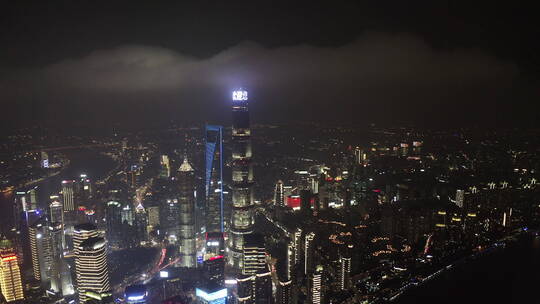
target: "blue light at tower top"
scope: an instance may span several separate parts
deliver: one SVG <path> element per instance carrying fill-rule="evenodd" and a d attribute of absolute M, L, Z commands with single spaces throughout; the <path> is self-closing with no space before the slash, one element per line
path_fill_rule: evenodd
<path fill-rule="evenodd" d="M 240 89 L 232 92 L 232 97 L 233 101 L 243 101 L 248 100 L 248 93 L 246 90 Z"/>

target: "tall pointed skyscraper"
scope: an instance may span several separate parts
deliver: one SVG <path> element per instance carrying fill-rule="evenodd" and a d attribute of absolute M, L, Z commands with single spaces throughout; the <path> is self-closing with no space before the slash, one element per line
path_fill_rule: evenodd
<path fill-rule="evenodd" d="M 195 231 L 195 190 L 194 171 L 186 157 L 178 170 L 179 194 L 178 202 L 180 218 L 178 239 L 180 246 L 179 250 L 180 254 L 180 259 L 179 266 L 183 267 L 194 268 L 196 267 L 196 254 Z"/>
<path fill-rule="evenodd" d="M 254 219 L 253 208 L 253 172 L 252 159 L 251 136 L 248 102 L 248 92 L 241 89 L 233 92 L 232 97 L 232 205 L 230 234 L 228 263 L 238 270 L 242 270 L 242 254 L 244 246 L 243 236 L 253 232 Z"/>
<path fill-rule="evenodd" d="M 206 125 L 205 176 L 206 216 L 206 232 L 224 232 L 224 217 L 223 186 L 223 136 L 223 127 L 214 125 Z"/>

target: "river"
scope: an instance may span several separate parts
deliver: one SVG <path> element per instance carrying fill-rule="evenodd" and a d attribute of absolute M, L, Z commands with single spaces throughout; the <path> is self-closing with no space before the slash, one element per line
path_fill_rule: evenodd
<path fill-rule="evenodd" d="M 78 149 L 76 150 L 67 150 L 63 153 L 70 159 L 70 163 L 68 167 L 63 169 L 60 174 L 46 179 L 32 186 L 38 186 L 37 195 L 39 209 L 46 209 L 49 202 L 49 196 L 59 192 L 61 187 L 61 181 L 65 179 L 77 179 L 81 174 L 85 173 L 93 182 L 105 176 L 111 170 L 115 167 L 115 161 L 108 157 L 100 154 L 98 150 L 90 149 Z M 0 203 L 1 209 L 0 216 L 0 220 L 2 231 L 10 227 L 13 212 L 12 209 L 14 197 L 14 193 L 2 193 L 0 196 Z"/>
<path fill-rule="evenodd" d="M 508 247 L 482 257 L 477 260 L 457 266 L 451 271 L 446 272 L 436 279 L 428 282 L 420 287 L 411 290 L 394 303 L 400 304 L 447 303 L 532 303 L 540 303 L 539 295 L 536 289 L 540 280 L 540 238 L 524 237 L 517 242 L 508 246 Z"/>

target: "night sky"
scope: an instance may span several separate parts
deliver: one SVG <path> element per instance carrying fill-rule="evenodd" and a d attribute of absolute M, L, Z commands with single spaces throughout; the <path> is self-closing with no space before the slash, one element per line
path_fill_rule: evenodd
<path fill-rule="evenodd" d="M 5 132 L 24 126 L 87 127 L 121 126 L 128 128 L 140 128 L 177 123 L 227 123 L 230 119 L 228 109 L 231 89 L 241 86 L 249 90 L 254 121 L 265 123 L 299 121 L 339 122 L 363 125 L 372 122 L 384 125 L 410 124 L 433 127 L 458 126 L 536 126 L 539 121 L 539 83 L 540 49 L 538 39 L 539 28 L 534 9 L 509 2 L 497 7 L 493 3 L 455 4 L 451 1 L 372 1 L 368 4 L 356 4 L 363 1 L 329 1 L 325 4 L 260 1 L 197 1 L 193 4 L 157 5 L 151 0 L 145 4 L 117 1 L 45 1 L 36 5 L 15 1 L 0 5 L 0 101 L 3 111 L 0 124 Z"/>

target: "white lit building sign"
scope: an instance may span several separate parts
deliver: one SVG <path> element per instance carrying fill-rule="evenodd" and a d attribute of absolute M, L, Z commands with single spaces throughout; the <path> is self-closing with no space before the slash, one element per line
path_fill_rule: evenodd
<path fill-rule="evenodd" d="M 233 91 L 233 93 L 232 97 L 233 101 L 249 100 L 248 99 L 247 91 L 241 90 L 236 90 L 238 91 Z"/>

